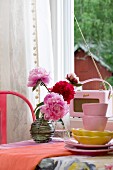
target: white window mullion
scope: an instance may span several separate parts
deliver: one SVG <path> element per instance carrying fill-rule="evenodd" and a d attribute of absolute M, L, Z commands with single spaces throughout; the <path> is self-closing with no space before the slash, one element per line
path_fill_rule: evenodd
<path fill-rule="evenodd" d="M 65 0 L 64 3 L 64 17 L 63 21 L 64 29 L 64 58 L 65 56 L 64 63 L 64 75 L 68 74 L 66 73 L 74 72 L 74 0 L 68 1 L 70 0 Z"/>

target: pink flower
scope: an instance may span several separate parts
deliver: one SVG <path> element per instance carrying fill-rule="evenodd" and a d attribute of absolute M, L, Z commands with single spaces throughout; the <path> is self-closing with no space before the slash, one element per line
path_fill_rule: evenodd
<path fill-rule="evenodd" d="M 69 73 L 71 74 L 67 74 L 66 78 L 69 82 L 70 80 L 70 83 L 74 85 L 75 83 L 75 85 L 79 83 L 80 83 L 79 78 L 80 77 L 77 77 L 75 73 Z"/>
<path fill-rule="evenodd" d="M 63 118 L 64 114 L 65 116 L 69 110 L 69 108 L 66 101 L 64 101 L 63 96 L 53 92 L 47 95 L 46 96 L 44 99 L 44 104 L 45 105 L 41 106 L 40 111 L 44 114 L 44 118 L 47 120 L 51 120 L 55 121 L 60 119 Z"/>
<path fill-rule="evenodd" d="M 44 68 L 39 67 L 37 68 L 36 68 L 30 71 L 28 79 L 28 83 L 27 86 L 29 87 L 33 87 L 37 85 L 37 83 L 40 83 L 40 81 L 44 83 L 45 85 L 49 84 L 51 77 L 50 79 L 50 74 L 48 73 L 47 72 Z"/>

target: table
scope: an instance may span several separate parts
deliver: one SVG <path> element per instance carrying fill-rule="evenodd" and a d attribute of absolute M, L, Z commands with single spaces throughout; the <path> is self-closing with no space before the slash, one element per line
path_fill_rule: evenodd
<path fill-rule="evenodd" d="M 97 156 L 93 157 L 89 156 L 75 155 L 75 153 L 72 153 L 72 154 L 69 152 L 64 150 L 63 145 L 64 143 L 62 139 L 60 138 L 54 138 L 50 143 L 46 144 L 38 144 L 36 143 L 32 140 L 23 141 L 14 143 L 0 145 L 0 162 L 2 158 L 2 152 L 3 150 L 3 155 L 7 154 L 7 150 L 8 152 L 8 157 L 10 161 L 10 157 L 14 157 L 15 161 L 16 159 L 15 157 L 19 155 L 13 155 L 17 152 L 14 151 L 18 151 L 18 152 L 23 148 L 25 152 L 24 154 L 23 152 L 22 155 L 25 154 L 25 157 L 29 148 L 30 148 L 35 150 L 37 147 L 38 146 L 42 147 L 47 145 L 48 147 L 52 145 L 53 147 L 53 145 L 61 147 L 65 153 L 63 156 L 60 152 L 60 154 L 56 156 L 51 157 L 51 155 L 48 159 L 45 155 L 45 158 L 41 159 L 41 161 L 37 164 L 36 168 L 31 168 L 37 170 L 45 168 L 47 170 L 61 170 L 65 169 L 74 170 L 78 170 L 81 168 L 94 170 L 98 169 L 99 170 L 112 170 L 113 168 L 113 153 L 108 154 L 110 155 L 102 156 Z M 16 169 L 13 166 L 13 170 L 30 170 L 32 169 L 26 168 L 27 169 L 20 167 L 16 167 Z M 5 166 L 7 166 L 7 164 L 11 164 L 8 161 L 7 162 L 5 157 L 3 160 L 6 161 L 6 165 Z M 21 166 L 21 162 L 23 162 L 24 157 L 22 157 L 22 161 L 21 159 L 20 162 L 20 166 Z M 0 170 L 8 170 L 6 169 L 1 169 L 2 164 L 1 166 L 0 164 Z M 35 155 L 27 155 L 32 157 Z M 35 156 L 33 160 L 32 158 L 32 161 L 35 160 Z M 46 153 L 46 150 L 44 150 L 44 153 Z M 10 154 L 11 151 L 13 154 Z M 38 154 L 37 157 L 39 156 Z M 18 158 L 20 159 L 20 157 Z M 13 149 L 13 152 L 12 151 Z"/>

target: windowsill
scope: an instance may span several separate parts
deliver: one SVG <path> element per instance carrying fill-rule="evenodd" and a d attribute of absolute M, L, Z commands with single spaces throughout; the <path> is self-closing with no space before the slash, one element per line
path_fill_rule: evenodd
<path fill-rule="evenodd" d="M 82 118 L 76 118 L 78 117 L 74 118 L 70 118 L 70 128 L 83 128 Z M 113 131 L 113 118 L 109 118 L 107 123 L 106 130 L 110 130 Z"/>

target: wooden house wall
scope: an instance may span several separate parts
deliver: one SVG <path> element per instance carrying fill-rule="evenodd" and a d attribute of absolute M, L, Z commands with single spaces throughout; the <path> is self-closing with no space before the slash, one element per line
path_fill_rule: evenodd
<path fill-rule="evenodd" d="M 91 57 L 86 54 L 85 53 L 83 50 L 77 50 L 74 55 L 74 68 L 75 74 L 79 77 L 80 81 L 81 81 L 92 78 L 100 78 L 95 67 Z M 103 83 L 97 82 L 92 82 L 85 84 L 83 87 L 84 90 L 93 90 L 104 89 L 103 85 L 101 84 Z M 104 80 L 109 77 L 112 76 L 112 73 L 103 66 L 100 63 L 100 62 L 95 61 L 98 68 Z"/>

